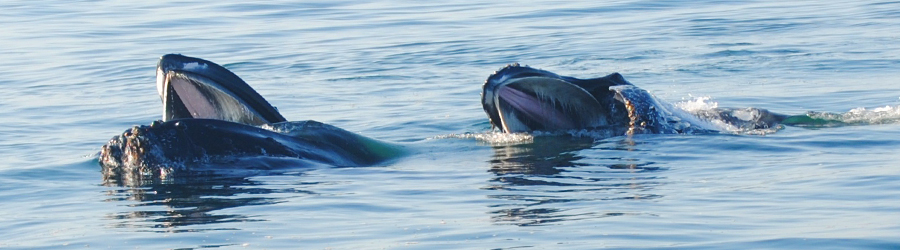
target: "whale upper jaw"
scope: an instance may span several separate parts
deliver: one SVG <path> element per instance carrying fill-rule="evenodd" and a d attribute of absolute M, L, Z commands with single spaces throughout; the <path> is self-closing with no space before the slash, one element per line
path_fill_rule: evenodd
<path fill-rule="evenodd" d="M 483 107 L 493 126 L 507 133 L 519 132 L 564 130 L 596 128 L 625 128 L 628 124 L 628 113 L 622 102 L 615 99 L 614 93 L 608 87 L 619 85 L 632 85 L 616 73 L 604 77 L 591 79 L 580 79 L 556 75 L 550 72 L 516 64 L 511 64 L 489 76 L 483 86 L 482 99 Z"/>
<path fill-rule="evenodd" d="M 287 121 L 284 117 L 271 105 L 245 82 L 232 72 L 217 64 L 203 59 L 174 54 L 168 54 L 160 58 L 157 69 L 157 90 L 163 103 L 163 121 L 191 118 L 217 119 L 251 125 L 259 125 Z"/>

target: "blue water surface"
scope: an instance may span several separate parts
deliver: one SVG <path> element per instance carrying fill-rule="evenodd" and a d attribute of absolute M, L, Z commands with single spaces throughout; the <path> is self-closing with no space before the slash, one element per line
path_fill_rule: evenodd
<path fill-rule="evenodd" d="M 144 1 L 7 1 L 0 2 L 0 118 L 0 248 L 19 249 L 525 249 L 900 249 L 900 93 L 900 1 L 530 1 L 302 1 L 224 2 Z M 100 146 L 121 131 L 161 118 L 162 109 L 155 87 L 155 61 L 165 53 L 180 53 L 219 62 L 246 80 L 291 120 L 316 120 L 379 139 L 406 144 L 418 153 L 384 165 L 354 168 L 318 167 L 299 168 L 283 173 L 215 177 L 142 186 L 105 185 L 97 161 Z M 488 134 L 491 129 L 480 104 L 481 83 L 495 70 L 514 62 L 577 77 L 596 77 L 616 72 L 665 101 L 728 107 L 756 107 L 790 115 L 812 111 L 844 113 L 854 110 L 866 125 L 817 128 L 790 127 L 768 134 L 643 135 L 610 137 L 537 136 L 527 142 L 505 143 L 457 135 Z"/>

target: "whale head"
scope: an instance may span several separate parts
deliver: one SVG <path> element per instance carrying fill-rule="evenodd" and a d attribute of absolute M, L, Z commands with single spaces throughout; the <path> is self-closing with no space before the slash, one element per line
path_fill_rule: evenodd
<path fill-rule="evenodd" d="M 609 87 L 621 85 L 631 85 L 617 72 L 601 78 L 583 79 L 562 76 L 543 70 L 513 64 L 505 67 L 488 77 L 483 86 L 482 99 L 483 107 L 493 126 L 506 133 L 521 132 L 603 128 L 627 128 L 629 121 L 628 110 L 622 101 L 616 99 L 616 93 Z"/>

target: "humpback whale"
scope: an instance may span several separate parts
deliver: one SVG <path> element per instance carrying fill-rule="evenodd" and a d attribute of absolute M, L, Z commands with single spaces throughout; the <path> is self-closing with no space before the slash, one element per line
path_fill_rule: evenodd
<path fill-rule="evenodd" d="M 401 156 L 406 152 L 405 148 L 352 133 L 337 127 L 314 121 L 287 121 L 275 108 L 238 76 L 220 65 L 203 59 L 174 54 L 161 56 L 157 68 L 157 90 L 163 104 L 163 118 L 148 125 L 136 126 L 109 140 L 101 149 L 99 160 L 105 180 L 130 183 L 176 176 L 188 176 L 205 174 L 195 166 L 210 163 L 226 163 L 249 157 L 287 158 L 296 163 L 321 164 L 333 166 L 362 166 L 375 164 Z"/>
<path fill-rule="evenodd" d="M 733 109 L 729 108 L 717 108 L 690 113 L 658 99 L 645 90 L 637 87 L 629 82 L 619 73 L 613 73 L 603 77 L 586 79 L 558 75 L 548 71 L 515 64 L 510 64 L 489 76 L 483 85 L 482 104 L 492 126 L 506 133 L 541 131 L 580 130 L 584 129 L 605 131 L 612 135 L 620 135 L 640 133 L 686 133 L 716 132 L 722 129 L 710 121 L 717 121 L 733 128 L 745 130 L 777 128 L 786 121 L 794 121 L 798 119 L 756 108 Z"/>

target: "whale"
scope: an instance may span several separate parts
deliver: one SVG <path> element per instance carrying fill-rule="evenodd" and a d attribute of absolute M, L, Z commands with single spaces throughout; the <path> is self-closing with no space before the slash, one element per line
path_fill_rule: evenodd
<path fill-rule="evenodd" d="M 584 79 L 560 75 L 544 70 L 516 64 L 509 64 L 489 76 L 483 85 L 481 99 L 483 108 L 493 128 L 508 133 L 543 131 L 560 131 L 583 130 L 600 131 L 610 135 L 699 133 L 714 133 L 723 130 L 722 125 L 739 130 L 779 129 L 783 124 L 793 124 L 803 118 L 784 115 L 757 108 L 718 108 L 689 112 L 657 98 L 645 90 L 630 83 L 618 72 L 601 77 Z"/>
<path fill-rule="evenodd" d="M 105 181 L 121 183 L 139 183 L 147 181 L 211 174 L 203 165 L 231 163 L 250 158 L 277 159 L 290 159 L 289 165 L 365 166 L 378 164 L 401 156 L 409 152 L 405 147 L 359 135 L 337 127 L 312 120 L 298 121 L 287 121 L 281 113 L 237 75 L 220 65 L 203 59 L 176 54 L 168 54 L 160 58 L 157 67 L 157 90 L 163 105 L 162 118 L 147 125 L 135 126 L 112 138 L 100 148 L 99 161 Z M 252 168 L 269 169 L 274 165 L 257 162 L 241 164 L 240 168 Z"/>

